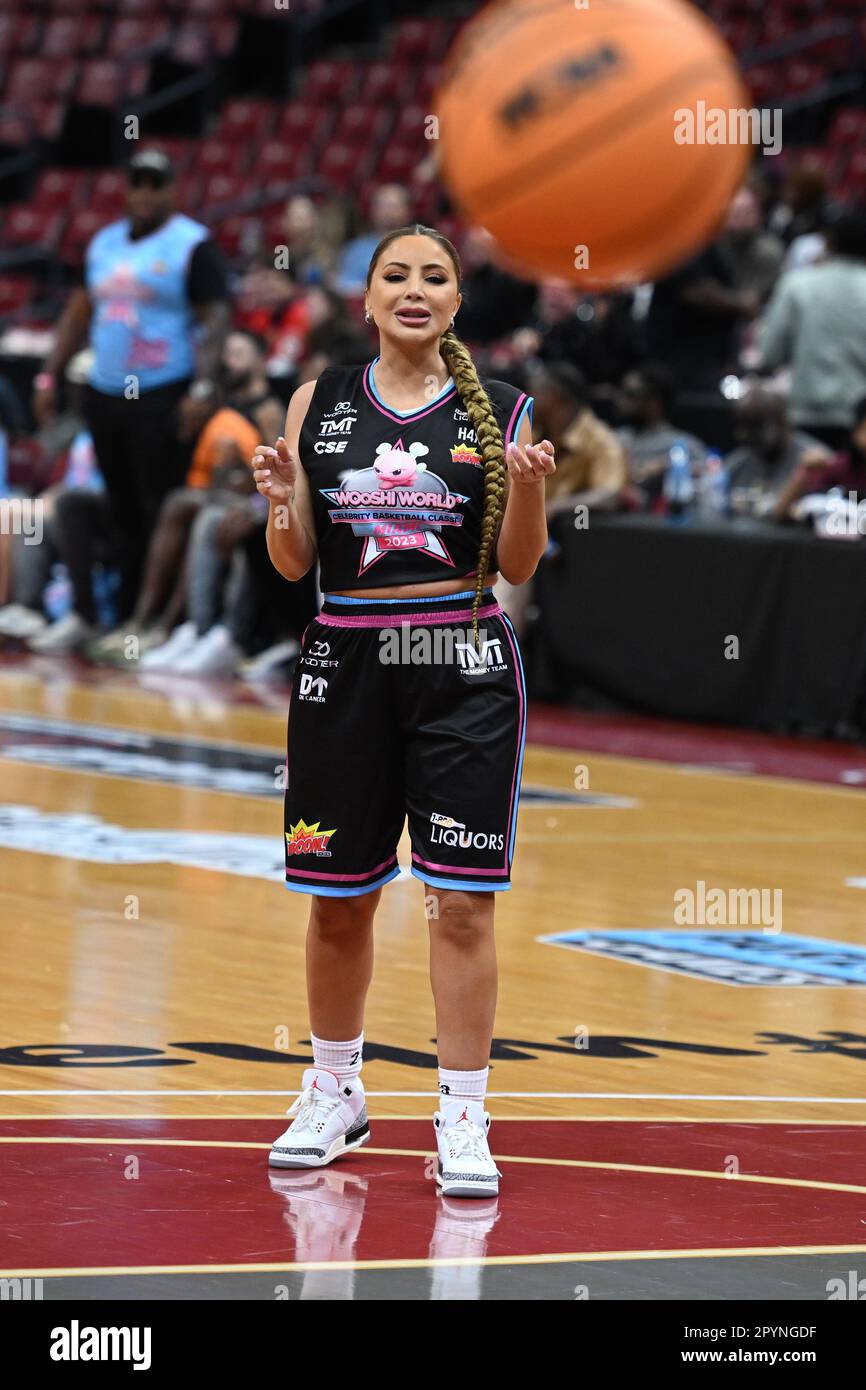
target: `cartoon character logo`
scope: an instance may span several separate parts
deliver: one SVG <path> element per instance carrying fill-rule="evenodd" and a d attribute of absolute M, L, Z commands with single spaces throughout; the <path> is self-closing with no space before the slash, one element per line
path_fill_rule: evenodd
<path fill-rule="evenodd" d="M 454 564 L 441 537 L 443 527 L 463 525 L 463 515 L 459 508 L 469 499 L 467 495 L 451 492 L 443 479 L 428 469 L 424 456 L 430 451 L 424 443 L 414 442 L 406 450 L 401 440 L 394 446 L 384 442 L 377 445 L 375 462 L 369 467 L 348 473 L 337 488 L 321 488 L 322 493 L 334 506 L 328 513 L 332 522 L 350 524 L 353 534 L 364 539 L 358 574 L 362 573 L 383 556 L 396 550 L 415 550 L 429 554 L 449 565 Z"/>

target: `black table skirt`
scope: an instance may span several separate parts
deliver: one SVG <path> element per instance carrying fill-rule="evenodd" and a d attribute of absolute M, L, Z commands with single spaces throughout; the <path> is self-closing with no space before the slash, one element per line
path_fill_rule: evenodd
<path fill-rule="evenodd" d="M 570 513 L 551 522 L 550 535 L 561 547 L 560 555 L 541 561 L 535 580 L 540 617 L 527 643 L 531 693 L 537 698 L 562 698 L 573 703 L 643 711 L 680 719 L 729 723 L 757 728 L 847 734 L 862 722 L 866 687 L 866 539 L 822 540 L 800 529 L 748 522 L 674 524 L 656 517 L 592 515 L 586 530 L 575 530 Z M 738 639 L 738 658 L 726 657 L 734 638 Z"/>

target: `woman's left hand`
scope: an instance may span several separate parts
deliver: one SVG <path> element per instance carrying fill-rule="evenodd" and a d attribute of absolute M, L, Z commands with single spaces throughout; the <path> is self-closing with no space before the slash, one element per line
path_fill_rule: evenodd
<path fill-rule="evenodd" d="M 522 447 L 513 440 L 507 447 L 505 453 L 507 467 L 510 478 L 516 483 L 527 484 L 543 482 L 545 477 L 555 472 L 554 448 L 551 442 L 545 438 L 537 445 L 527 445 Z"/>

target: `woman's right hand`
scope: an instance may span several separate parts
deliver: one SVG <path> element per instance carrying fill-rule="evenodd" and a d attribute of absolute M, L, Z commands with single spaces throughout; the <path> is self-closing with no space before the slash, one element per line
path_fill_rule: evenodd
<path fill-rule="evenodd" d="M 294 500 L 295 487 L 298 474 L 298 463 L 287 444 L 285 438 L 281 436 L 276 442 L 275 448 L 260 445 L 253 456 L 251 463 L 257 490 L 275 505 L 290 505 Z"/>

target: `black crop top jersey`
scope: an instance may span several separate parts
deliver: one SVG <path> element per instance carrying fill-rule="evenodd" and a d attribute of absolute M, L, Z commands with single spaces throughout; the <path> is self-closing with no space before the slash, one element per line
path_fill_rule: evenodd
<path fill-rule="evenodd" d="M 371 375 L 377 358 L 364 366 L 334 366 L 323 371 L 317 381 L 299 437 L 300 460 L 310 481 L 323 591 L 420 583 L 475 574 L 483 509 L 483 461 L 466 411 L 451 378 L 431 404 L 400 414 L 382 403 Z M 506 444 L 516 437 L 527 410 L 531 423 L 532 398 L 504 381 L 482 379 Z M 497 568 L 495 549 L 488 567 L 491 573 Z"/>

